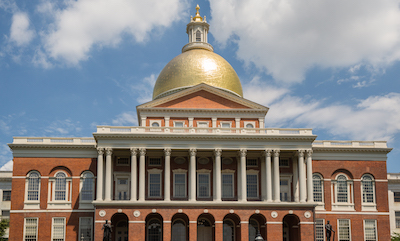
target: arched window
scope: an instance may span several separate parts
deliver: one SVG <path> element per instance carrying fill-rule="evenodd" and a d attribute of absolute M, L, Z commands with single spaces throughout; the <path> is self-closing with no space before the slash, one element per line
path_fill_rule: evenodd
<path fill-rule="evenodd" d="M 223 222 L 223 241 L 235 241 L 235 225 L 232 220 L 226 219 Z"/>
<path fill-rule="evenodd" d="M 90 172 L 86 172 L 81 175 L 81 191 L 80 193 L 81 201 L 92 201 L 94 196 L 94 175 Z"/>
<path fill-rule="evenodd" d="M 186 236 L 186 224 L 183 220 L 179 219 L 175 221 L 174 222 L 172 226 L 172 240 L 175 241 L 185 241 L 187 240 Z"/>
<path fill-rule="evenodd" d="M 313 174 L 313 196 L 314 202 L 323 202 L 323 181 L 322 177 L 318 174 Z"/>
<path fill-rule="evenodd" d="M 196 42 L 201 42 L 201 33 L 198 29 L 196 32 Z"/>
<path fill-rule="evenodd" d="M 341 202 L 346 203 L 348 202 L 348 193 L 347 178 L 343 175 L 339 175 L 337 178 L 337 202 Z"/>
<path fill-rule="evenodd" d="M 353 184 L 353 181 L 347 177 L 348 176 L 342 173 L 336 176 L 336 180 L 333 180 L 332 183 L 334 190 L 334 202 L 332 205 L 332 209 L 335 210 L 354 210 Z"/>
<path fill-rule="evenodd" d="M 251 123 L 247 124 L 246 123 L 246 128 L 254 128 L 253 124 L 249 124 Z"/>
<path fill-rule="evenodd" d="M 152 218 L 148 223 L 147 228 L 147 241 L 161 241 L 162 239 L 162 226 L 160 220 L 156 218 Z"/>
<path fill-rule="evenodd" d="M 374 180 L 372 176 L 370 175 L 364 175 L 362 178 L 362 197 L 363 203 L 373 203 L 375 202 L 374 191 Z"/>
<path fill-rule="evenodd" d="M 59 201 L 65 201 L 66 199 L 66 186 L 67 188 L 66 181 L 66 174 L 62 172 L 60 172 L 56 174 L 55 189 L 55 196 L 54 200 Z"/>
<path fill-rule="evenodd" d="M 40 185 L 40 175 L 38 172 L 34 171 L 28 174 L 27 181 L 27 196 L 26 200 L 29 201 L 39 201 Z"/>
<path fill-rule="evenodd" d="M 251 218 L 248 225 L 249 239 L 249 241 L 254 241 L 257 234 L 259 230 L 259 223 L 253 218 Z"/>
<path fill-rule="evenodd" d="M 160 126 L 158 122 L 153 122 L 152 125 L 152 127 L 159 127 Z"/>

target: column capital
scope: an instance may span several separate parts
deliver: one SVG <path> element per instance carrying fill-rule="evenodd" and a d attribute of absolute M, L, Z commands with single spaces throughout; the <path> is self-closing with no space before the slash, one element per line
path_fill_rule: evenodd
<path fill-rule="evenodd" d="M 271 149 L 267 149 L 262 152 L 263 156 L 270 157 L 271 157 L 272 151 Z"/>
<path fill-rule="evenodd" d="M 144 148 L 139 148 L 140 157 L 141 156 L 145 156 L 146 154 L 146 149 Z"/>
<path fill-rule="evenodd" d="M 104 153 L 104 148 L 97 148 L 98 155 L 103 155 Z"/>
<path fill-rule="evenodd" d="M 171 154 L 171 148 L 165 148 L 164 151 L 165 156 L 170 156 Z"/>
<path fill-rule="evenodd" d="M 217 148 L 217 149 L 214 150 L 214 154 L 216 157 L 220 157 L 222 153 L 222 149 Z"/>
<path fill-rule="evenodd" d="M 196 148 L 190 148 L 189 151 L 189 155 L 192 156 L 196 156 L 197 150 Z"/>
<path fill-rule="evenodd" d="M 136 148 L 130 148 L 131 156 L 136 156 L 138 152 L 138 149 Z"/>
<path fill-rule="evenodd" d="M 311 157 L 313 153 L 313 150 L 307 150 L 306 152 L 306 156 L 309 157 Z"/>
<path fill-rule="evenodd" d="M 112 150 L 113 152 L 112 148 L 105 148 L 106 154 L 107 155 L 112 155 Z"/>
<path fill-rule="evenodd" d="M 276 150 L 273 150 L 274 157 L 279 157 L 280 151 L 279 149 L 274 149 Z"/>
<path fill-rule="evenodd" d="M 247 153 L 247 149 L 241 149 L 238 151 L 238 155 L 241 157 L 246 157 Z"/>
<path fill-rule="evenodd" d="M 300 157 L 304 157 L 304 152 L 306 151 L 302 150 L 298 150 L 297 153 L 298 156 Z"/>

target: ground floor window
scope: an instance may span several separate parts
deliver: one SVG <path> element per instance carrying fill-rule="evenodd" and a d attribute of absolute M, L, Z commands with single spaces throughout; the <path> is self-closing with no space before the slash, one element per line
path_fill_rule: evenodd
<path fill-rule="evenodd" d="M 235 226 L 233 222 L 234 221 L 228 220 L 224 220 L 223 223 L 223 241 L 235 241 Z"/>
<path fill-rule="evenodd" d="M 79 241 L 92 241 L 93 233 L 93 225 L 92 217 L 81 217 L 79 223 Z"/>
<path fill-rule="evenodd" d="M 257 221 L 254 219 L 250 219 L 248 227 L 249 237 L 249 241 L 254 241 L 259 229 L 259 225 Z"/>
<path fill-rule="evenodd" d="M 396 228 L 400 228 L 400 211 L 396 211 L 398 212 L 395 212 L 395 216 Z"/>
<path fill-rule="evenodd" d="M 316 219 L 316 223 L 315 228 L 316 228 L 315 232 L 316 236 L 316 241 L 324 241 L 325 234 L 324 219 Z"/>
<path fill-rule="evenodd" d="M 339 219 L 338 222 L 338 240 L 341 241 L 350 241 L 350 235 L 351 237 L 350 230 L 350 220 L 348 219 Z"/>
<path fill-rule="evenodd" d="M 64 241 L 65 239 L 65 218 L 61 217 L 62 218 L 58 217 L 57 218 L 53 218 L 52 236 L 52 240 L 55 241 Z"/>
<path fill-rule="evenodd" d="M 38 225 L 38 218 L 25 218 L 24 221 L 24 241 L 37 241 Z"/>
<path fill-rule="evenodd" d="M 184 221 L 182 220 L 177 220 L 173 223 L 172 230 L 172 240 L 175 241 L 186 241 L 186 225 Z"/>
<path fill-rule="evenodd" d="M 156 219 L 151 219 L 147 227 L 147 241 L 161 241 L 162 239 L 162 228 L 160 220 Z"/>
<path fill-rule="evenodd" d="M 364 231 L 365 241 L 377 241 L 376 221 L 377 220 L 364 220 Z"/>

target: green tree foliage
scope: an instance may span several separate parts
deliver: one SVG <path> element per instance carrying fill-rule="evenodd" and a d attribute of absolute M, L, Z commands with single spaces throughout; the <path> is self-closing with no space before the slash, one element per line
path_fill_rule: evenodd
<path fill-rule="evenodd" d="M 0 222 L 0 241 L 7 240 L 1 237 L 5 236 L 4 235 L 6 231 L 6 230 L 9 226 L 9 220 L 7 219 L 2 219 Z"/>
<path fill-rule="evenodd" d="M 391 241 L 400 241 L 400 234 L 398 233 L 394 233 L 391 238 Z"/>

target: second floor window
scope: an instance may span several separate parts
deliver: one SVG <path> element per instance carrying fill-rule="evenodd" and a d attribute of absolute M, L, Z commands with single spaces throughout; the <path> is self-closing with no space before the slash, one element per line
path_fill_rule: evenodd
<path fill-rule="evenodd" d="M 339 175 L 337 179 L 337 187 L 336 185 L 337 192 L 336 199 L 337 197 L 337 202 L 340 202 L 347 203 L 349 199 L 348 198 L 348 191 L 347 178 L 343 175 Z"/>
<path fill-rule="evenodd" d="M 374 193 L 374 185 L 373 178 L 369 175 L 364 175 L 362 178 L 362 202 L 365 203 L 373 203 L 375 202 Z"/>
<path fill-rule="evenodd" d="M 66 177 L 65 173 L 59 172 L 61 173 L 57 173 L 55 177 L 56 177 L 55 184 L 55 196 L 54 200 L 59 201 L 65 201 L 66 199 L 66 190 L 67 186 Z"/>
<path fill-rule="evenodd" d="M 314 202 L 323 202 L 323 180 L 321 176 L 317 174 L 313 174 L 313 194 Z"/>
<path fill-rule="evenodd" d="M 149 173 L 149 197 L 161 197 L 161 173 Z"/>
<path fill-rule="evenodd" d="M 234 196 L 233 177 L 233 173 L 224 173 L 226 174 L 222 174 L 222 198 L 233 198 Z"/>
<path fill-rule="evenodd" d="M 37 201 L 39 200 L 40 182 L 40 177 L 39 173 L 35 172 L 31 172 L 28 176 L 27 183 L 27 198 L 25 198 L 29 201 Z"/>
<path fill-rule="evenodd" d="M 201 198 L 205 198 L 210 197 L 210 177 L 209 173 L 199 173 L 198 176 L 198 197 Z"/>
<path fill-rule="evenodd" d="M 92 201 L 94 196 L 94 177 L 92 173 L 90 172 L 86 172 L 82 174 L 81 179 L 81 191 L 80 195 L 81 201 Z"/>
<path fill-rule="evenodd" d="M 175 173 L 174 176 L 174 197 L 178 197 L 182 198 L 186 197 L 186 173 Z"/>
<path fill-rule="evenodd" d="M 258 179 L 257 174 L 247 174 L 247 197 L 250 198 L 258 198 Z"/>
<path fill-rule="evenodd" d="M 11 190 L 4 190 L 3 193 L 3 201 L 11 201 Z"/>

